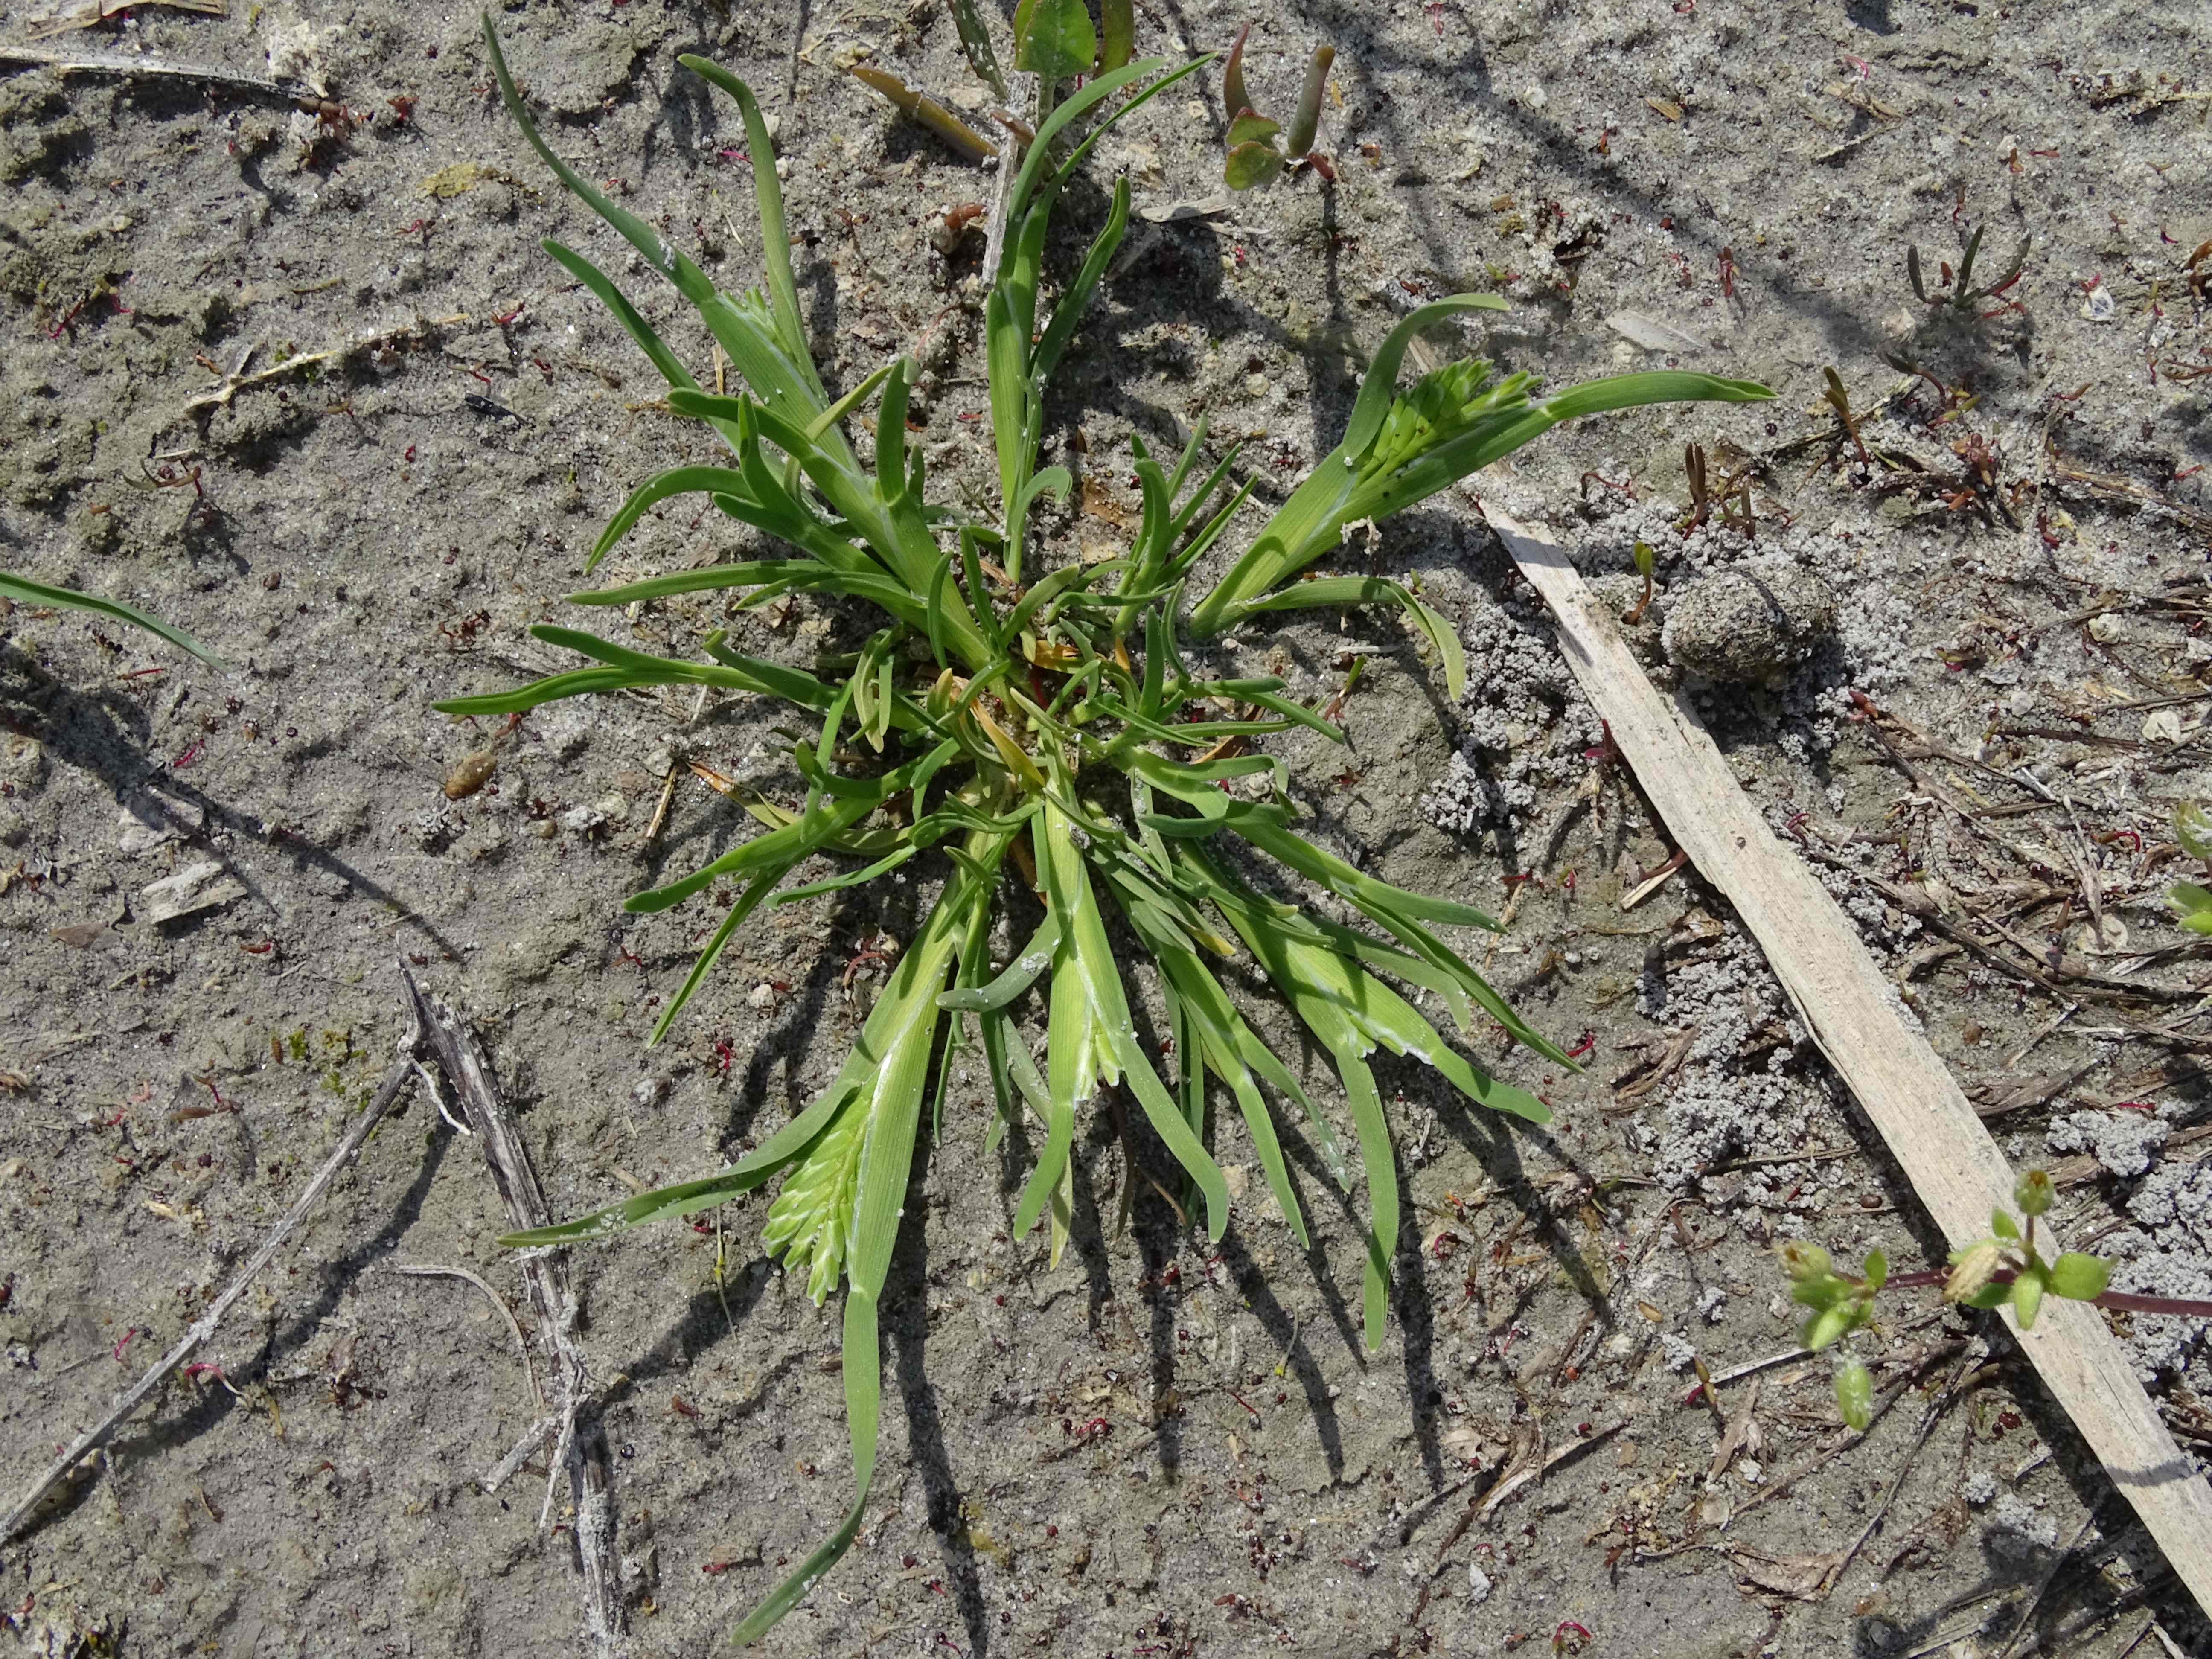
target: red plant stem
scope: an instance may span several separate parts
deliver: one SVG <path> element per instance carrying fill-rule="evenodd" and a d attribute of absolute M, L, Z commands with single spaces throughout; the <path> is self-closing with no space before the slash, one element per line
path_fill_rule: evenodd
<path fill-rule="evenodd" d="M 2191 1317 L 2212 1317 L 2212 1299 L 2171 1297 L 2107 1290 L 2093 1299 L 2095 1305 L 2118 1311 Z M 1903 1289 L 1943 1285 L 1949 1278 L 1948 1271 L 1937 1269 L 1893 1274 L 1885 1281 L 1884 1289 Z M 2015 1269 L 2002 1268 L 1991 1274 L 1991 1282 L 2008 1285 L 2018 1277 Z"/>
<path fill-rule="evenodd" d="M 2212 1317 L 2212 1300 L 2159 1297 L 2118 1291 L 2105 1291 L 2094 1299 L 2097 1305 L 2122 1311 L 2197 1317 Z"/>

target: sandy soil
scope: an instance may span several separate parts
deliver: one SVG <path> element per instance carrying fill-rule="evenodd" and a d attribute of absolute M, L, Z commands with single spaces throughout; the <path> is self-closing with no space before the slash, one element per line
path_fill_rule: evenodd
<path fill-rule="evenodd" d="M 556 234 L 609 260 L 704 375 L 704 335 L 550 185 L 490 96 L 472 14 L 374 0 L 236 4 L 227 18 L 151 8 L 33 43 L 216 78 L 0 65 L 0 562 L 161 611 L 241 665 L 228 678 L 75 614 L 0 622 L 0 1431 L 12 1489 L 186 1325 L 326 1153 L 380 1073 L 402 1024 L 393 960 L 475 1011 L 524 1109 L 556 1209 L 711 1169 L 782 1121 L 833 1069 L 878 980 L 860 953 L 914 927 L 914 887 L 777 911 L 747 930 L 679 1032 L 642 1044 L 701 923 L 621 915 L 623 894 L 710 856 L 750 823 L 680 763 L 786 782 L 778 716 L 686 694 L 533 714 L 479 793 L 449 801 L 447 770 L 487 740 L 428 707 L 544 671 L 550 617 L 603 520 L 648 471 L 707 452 L 650 403 L 649 368 L 535 245 Z M 1497 289 L 1520 301 L 1486 349 L 1559 380 L 1662 362 L 1769 380 L 1759 408 L 1646 411 L 1554 436 L 1483 483 L 1543 513 L 1627 607 L 1639 539 L 1658 550 L 1657 627 L 1703 574 L 1753 558 L 1787 560 L 1828 585 L 1836 614 L 1812 655 L 1770 688 L 1715 688 L 1711 718 L 1778 831 L 1799 836 L 2015 1158 L 2051 1163 L 2063 1217 L 2136 1288 L 2212 1290 L 2203 950 L 2168 920 L 2172 804 L 2207 798 L 2211 40 L 2197 7 L 1863 2 L 1293 6 L 1257 27 L 1250 74 L 1287 103 L 1306 42 L 1337 47 L 1331 188 L 1311 174 L 1133 236 L 1060 387 L 1048 444 L 1088 473 L 1093 508 L 1048 521 L 1071 553 L 1131 511 L 1128 434 L 1169 441 L 1205 413 L 1279 494 L 1340 431 L 1354 375 L 1395 316 L 1421 298 Z M 1308 1260 L 1251 1182 L 1217 1253 L 1138 1175 L 1109 1118 L 1079 1147 L 1076 1246 L 1057 1273 L 1007 1232 L 1020 1167 L 981 1151 L 988 1083 L 965 1077 L 919 1181 L 888 1304 L 884 1469 L 861 1547 L 769 1642 L 781 1654 L 2206 1652 L 2206 1626 L 1994 1325 L 1906 1305 L 1866 1351 L 1905 1391 L 1864 1443 L 1784 1480 L 1838 1445 L 1826 1358 L 1778 1365 L 1682 1404 L 1695 1362 L 1717 1374 L 1795 1343 L 1770 1245 L 1823 1242 L 1915 1261 L 1934 1242 L 1725 906 L 1694 878 L 1620 908 L 1668 849 L 1470 506 L 1443 497 L 1386 526 L 1375 556 L 1461 620 L 1474 672 L 1450 708 L 1395 624 L 1246 634 L 1243 650 L 1317 697 L 1341 684 L 1347 647 L 1369 651 L 1347 756 L 1304 740 L 1283 748 L 1324 834 L 1393 879 L 1510 913 L 1489 961 L 1547 1030 L 1595 1038 L 1589 1072 L 1566 1080 L 1507 1058 L 1560 1120 L 1513 1133 L 1462 1111 L 1411 1067 L 1389 1073 L 1405 1166 L 1398 1298 L 1384 1352 L 1358 1351 L 1355 1218 L 1307 1157 Z M 486 1174 L 425 1099 L 373 1144 L 205 1358 L 1 1556 L 0 1617 L 31 1653 L 544 1653 L 574 1644 L 580 1603 L 565 1531 L 541 1539 L 540 1460 L 496 1494 L 483 1478 L 537 1413 L 504 1320 L 460 1281 L 392 1271 L 422 1262 L 483 1273 L 521 1307 Z M 947 489 L 987 476 L 974 241 L 939 256 L 930 233 L 988 185 L 838 70 L 866 48 L 957 104 L 972 85 L 939 1 L 509 8 L 509 54 L 558 146 L 734 288 L 758 270 L 735 113 L 675 58 L 698 51 L 749 78 L 778 121 L 804 300 L 833 386 L 935 325 L 926 435 Z M 848 1500 L 834 1322 L 752 1258 L 763 1200 L 578 1261 L 641 1654 L 700 1653 Z M 1142 210 L 1219 194 L 1218 81 L 1201 77 L 1101 147 Z M 2212 1445 L 2203 1333 L 2137 1319 L 2127 1335 L 2185 1445 Z M 671 509 L 627 546 L 611 577 L 726 556 L 743 538 Z M 1690 532 L 1686 443 L 1752 483 L 1754 532 Z M 2021 278 L 1949 313 L 1914 300 L 1985 224 L 1994 283 L 2024 238 Z M 1146 50 L 1225 46 L 1238 15 L 1140 4 Z M 746 647 L 803 659 L 853 624 L 823 610 L 742 623 Z M 215 902 L 156 921 L 146 889 L 206 863 Z M 328 123 L 221 76 L 299 79 L 352 113 Z M 617 619 L 655 647 L 689 649 L 703 608 Z M 40 5 L 0 0 L 0 41 L 28 40 Z M 1820 400 L 1834 367 L 1859 417 L 1856 441 Z M 1087 188 L 1066 215 L 1068 242 L 1103 212 Z"/>

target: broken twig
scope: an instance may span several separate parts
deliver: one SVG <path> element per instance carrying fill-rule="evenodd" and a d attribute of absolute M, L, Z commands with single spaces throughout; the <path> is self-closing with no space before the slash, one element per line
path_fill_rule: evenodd
<path fill-rule="evenodd" d="M 563 1249 L 525 1255 L 520 1261 L 559 1391 L 552 1415 L 534 1428 L 525 1446 L 541 1444 L 543 1433 L 557 1428 L 558 1435 L 539 1525 L 542 1531 L 550 1515 L 553 1475 L 565 1466 L 569 1480 L 574 1540 L 584 1579 L 586 1638 L 594 1659 L 611 1659 L 627 1652 L 625 1611 L 616 1553 L 615 1522 L 605 1443 L 590 1393 L 586 1367 L 575 1333 L 577 1307 Z M 518 1231 L 549 1225 L 551 1219 L 538 1179 L 511 1110 L 497 1090 L 488 1059 L 473 1031 L 449 1006 L 427 999 L 402 968 L 416 1016 L 489 1165 L 511 1224 Z"/>
<path fill-rule="evenodd" d="M 386 1113 L 403 1095 L 414 1071 L 414 1057 L 423 1034 L 419 1024 L 398 1044 L 398 1054 L 368 1105 L 252 1258 L 179 1341 L 117 1401 L 100 1422 L 78 1437 L 13 1506 L 0 1526 L 0 1541 L 14 1536 L 51 1488 L 84 1458 L 107 1443 L 125 1419 L 214 1334 L 227 1312 L 315 1207 L 337 1174 L 349 1164 Z"/>

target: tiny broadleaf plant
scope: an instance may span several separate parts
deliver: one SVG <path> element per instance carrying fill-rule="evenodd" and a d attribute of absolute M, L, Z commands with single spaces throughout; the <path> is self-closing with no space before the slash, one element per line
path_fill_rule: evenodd
<path fill-rule="evenodd" d="M 2183 853 L 2199 862 L 2207 872 L 2212 872 L 2212 818 L 2193 803 L 2181 803 L 2175 808 L 2174 828 L 2176 841 Z M 2185 880 L 2177 882 L 2167 890 L 2166 897 L 2180 926 L 2198 934 L 2212 934 L 2212 890 L 2201 883 Z"/>
<path fill-rule="evenodd" d="M 1869 1252 L 1858 1276 L 1838 1271 L 1826 1249 L 1804 1241 L 1789 1241 L 1778 1250 L 1795 1301 L 1811 1310 L 1800 1333 L 1802 1346 L 1815 1351 L 1829 1347 L 1874 1320 L 1875 1298 L 1883 1290 L 1941 1285 L 1944 1301 L 1983 1310 L 2011 1305 L 2022 1329 L 2032 1328 L 2048 1295 L 2130 1313 L 2202 1318 L 2212 1316 L 2212 1300 L 2160 1297 L 2108 1290 L 2111 1263 L 2085 1252 L 2066 1251 L 2046 1261 L 2036 1243 L 2037 1222 L 2055 1203 L 2056 1185 L 2047 1170 L 2031 1167 L 2016 1178 L 2014 1197 L 2020 1218 L 2001 1207 L 1992 1210 L 1990 1234 L 1950 1254 L 1948 1268 L 1893 1274 L 1881 1250 Z M 1863 1363 L 1848 1353 L 1838 1370 L 1834 1389 L 1839 1413 L 1849 1426 L 1863 1431 L 1872 1419 L 1872 1376 Z"/>
<path fill-rule="evenodd" d="M 848 1548 L 860 1524 L 875 1458 L 880 1398 L 877 1317 L 926 1102 L 939 1121 L 953 1056 L 972 1020 L 996 1099 L 988 1146 L 1026 1109 L 1042 1127 L 1042 1151 L 1016 1204 L 1016 1236 L 1043 1220 L 1055 1264 L 1070 1228 L 1076 1115 L 1103 1086 L 1126 1086 L 1200 1194 L 1210 1237 L 1226 1225 L 1229 1188 L 1205 1141 L 1207 1073 L 1226 1085 L 1291 1233 L 1308 1240 L 1271 1109 L 1295 1106 L 1327 1169 L 1347 1189 L 1352 1175 L 1329 1116 L 1238 1009 L 1212 964 L 1245 950 L 1333 1063 L 1348 1102 L 1370 1212 L 1363 1290 L 1366 1341 L 1380 1345 L 1398 1216 L 1394 1146 L 1369 1057 L 1377 1047 L 1421 1060 L 1480 1105 L 1541 1123 L 1549 1109 L 1455 1050 L 1388 980 L 1433 994 L 1471 1032 L 1480 1014 L 1558 1066 L 1572 1061 L 1513 1012 L 1435 928 L 1497 927 L 1479 909 L 1386 884 L 1295 831 L 1281 760 L 1239 748 L 1295 726 L 1344 738 L 1272 678 L 1202 678 L 1180 647 L 1270 611 L 1390 602 L 1404 609 L 1460 693 L 1465 666 L 1453 627 L 1395 582 L 1370 576 L 1297 580 L 1346 530 L 1443 489 L 1571 416 L 1676 399 L 1765 399 L 1765 386 L 1687 374 L 1632 374 L 1540 399 L 1526 374 L 1492 384 L 1488 364 L 1459 362 L 1395 395 L 1401 361 L 1416 332 L 1495 299 L 1467 295 L 1416 310 L 1383 343 L 1339 446 L 1194 606 L 1185 592 L 1254 488 L 1229 489 L 1235 451 L 1199 476 L 1204 423 L 1171 467 L 1132 438 L 1144 512 L 1133 544 L 1119 557 L 1036 569 L 1028 516 L 1039 495 L 1070 489 L 1066 471 L 1036 467 L 1046 386 L 1128 223 L 1130 188 L 1118 180 L 1103 228 L 1039 328 L 1041 271 L 1052 208 L 1103 130 L 1198 66 L 1136 62 L 1087 81 L 1042 120 L 1012 181 L 1005 258 L 988 291 L 984 328 L 1001 515 L 988 525 L 927 504 L 923 456 L 905 442 L 914 362 L 900 356 L 835 400 L 817 377 L 801 323 L 773 155 L 759 107 L 744 82 L 700 58 L 680 60 L 733 97 L 744 118 L 763 235 L 766 291 L 732 296 L 556 155 L 530 121 L 487 19 L 491 63 L 507 108 L 539 156 L 695 306 L 745 389 L 710 396 L 603 271 L 556 241 L 545 250 L 612 311 L 669 383 L 668 408 L 720 433 L 732 464 L 678 466 L 639 485 L 593 548 L 596 564 L 655 503 L 690 492 L 789 544 L 784 556 L 717 565 L 570 596 L 604 607 L 714 589 L 743 589 L 747 608 L 792 592 L 867 600 L 884 618 L 840 678 L 750 658 L 709 633 L 700 661 L 653 656 L 568 627 L 532 629 L 592 663 L 507 692 L 441 702 L 452 714 L 508 714 L 564 697 L 684 683 L 777 697 L 820 722 L 793 757 L 808 789 L 796 811 L 761 799 L 750 808 L 769 828 L 686 876 L 627 901 L 631 912 L 664 912 L 726 878 L 742 884 L 653 1034 L 658 1041 L 697 993 L 732 934 L 758 907 L 865 883 L 933 849 L 944 859 L 942 887 L 829 1088 L 731 1167 L 506 1243 L 521 1247 L 576 1243 L 698 1212 L 782 1176 L 764 1239 L 818 1304 L 844 1279 L 843 1377 L 858 1493 L 837 1531 L 738 1627 L 744 1640 L 763 1634 Z M 1138 1032 L 1105 915 L 1109 905 L 1154 965 L 1178 1073 L 1171 1086 Z M 1363 915 L 1374 933 L 1265 896 L 1227 845 L 1291 872 Z M 1042 898 L 1043 924 L 1003 969 L 987 954 L 994 907 L 1017 879 Z M 1040 1071 L 1009 1010 L 1048 975 L 1046 1059 Z M 871 392 L 878 400 L 872 465 L 857 456 L 840 422 Z M 832 878 L 776 890 L 817 853 L 856 861 Z M 865 748 L 864 772 L 836 764 Z"/>

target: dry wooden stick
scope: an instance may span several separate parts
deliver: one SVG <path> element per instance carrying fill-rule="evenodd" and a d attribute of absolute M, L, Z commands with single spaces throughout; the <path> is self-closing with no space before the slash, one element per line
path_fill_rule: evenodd
<path fill-rule="evenodd" d="M 66 0 L 54 10 L 29 18 L 27 32 L 30 38 L 36 39 L 90 27 L 126 14 L 138 0 Z M 228 0 L 152 0 L 153 4 L 210 16 L 228 16 Z"/>
<path fill-rule="evenodd" d="M 584 1581 L 586 1641 L 595 1659 L 615 1659 L 628 1652 L 627 1617 L 616 1552 L 616 1526 L 605 1444 L 592 1400 L 586 1363 L 575 1334 L 577 1308 L 564 1249 L 526 1255 L 521 1265 L 560 1393 L 553 1418 L 534 1427 L 526 1446 L 537 1445 L 550 1425 L 559 1427 L 552 1468 L 567 1468 L 574 1513 L 574 1536 Z M 427 999 L 403 966 L 406 989 L 424 1035 L 483 1152 L 510 1220 L 516 1231 L 545 1226 L 551 1219 L 536 1171 L 511 1111 L 496 1088 L 489 1063 L 475 1034 L 449 1006 Z M 540 1511 L 541 1530 L 550 1510 L 550 1478 L 545 1508 Z"/>
<path fill-rule="evenodd" d="M 986 225 L 987 244 L 981 275 L 986 286 L 996 283 L 1000 265 L 1008 251 L 1008 238 L 1015 228 L 1009 225 L 1014 185 L 1023 164 L 1023 149 L 1018 136 L 1008 126 L 1006 139 L 999 146 L 999 168 Z M 1039 79 L 1034 73 L 1022 72 L 1009 76 L 1009 102 L 1012 111 L 1034 130 L 1038 117 Z"/>
<path fill-rule="evenodd" d="M 153 58 L 127 58 L 74 53 L 16 45 L 0 45 L 0 62 L 50 67 L 64 73 L 104 74 L 125 78 L 172 79 L 258 94 L 292 102 L 317 100 L 318 94 L 302 84 L 241 74 L 215 67 L 174 63 Z"/>
<path fill-rule="evenodd" d="M 1896 1006 L 1891 988 L 1850 922 L 1803 861 L 1770 831 L 1686 700 L 1662 698 L 1559 544 L 1488 506 L 1485 512 L 1526 578 L 1550 605 L 1567 661 L 1677 844 L 1735 907 L 1820 1049 L 1859 1101 L 1940 1227 L 1956 1246 L 1985 1236 L 1991 1210 L 2013 1205 L 2014 1172 L 1924 1034 Z M 2047 1299 L 2033 1328 L 2014 1337 L 2202 1607 L 2212 1611 L 2212 1491 L 2176 1445 L 2099 1310 L 2083 1303 Z"/>
<path fill-rule="evenodd" d="M 247 1263 L 177 1343 L 118 1400 L 100 1421 L 80 1435 L 14 1505 L 0 1525 L 0 1541 L 14 1537 L 49 1490 L 83 1458 L 104 1446 L 138 1407 L 215 1334 L 224 1316 L 314 1208 L 335 1178 L 350 1162 L 389 1109 L 401 1097 L 414 1073 L 415 1057 L 424 1034 L 420 1023 L 399 1042 L 397 1056 L 368 1107 Z"/>

